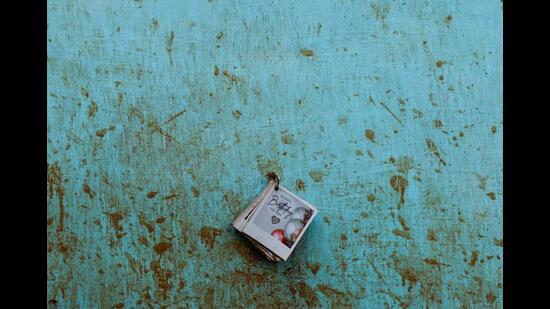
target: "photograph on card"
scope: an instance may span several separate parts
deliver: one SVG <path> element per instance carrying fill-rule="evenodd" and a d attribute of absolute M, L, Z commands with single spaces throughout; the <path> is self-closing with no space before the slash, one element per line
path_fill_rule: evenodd
<path fill-rule="evenodd" d="M 254 218 L 253 223 L 278 241 L 292 249 L 293 244 L 297 241 L 313 214 L 313 210 L 283 190 L 273 191 L 264 201 L 259 211 L 258 215 Z"/>

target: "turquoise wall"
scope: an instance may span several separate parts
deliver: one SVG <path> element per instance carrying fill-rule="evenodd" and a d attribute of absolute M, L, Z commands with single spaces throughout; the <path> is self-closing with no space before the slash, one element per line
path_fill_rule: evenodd
<path fill-rule="evenodd" d="M 471 308 L 502 308 L 502 87 L 502 3 L 498 1 L 104 1 L 48 0 L 48 288 L 48 304 L 62 308 L 234 308 L 238 307 Z M 289 260 L 276 264 L 265 261 L 229 224 L 264 187 L 268 171 L 279 172 L 283 185 L 319 208 L 319 214 Z"/>

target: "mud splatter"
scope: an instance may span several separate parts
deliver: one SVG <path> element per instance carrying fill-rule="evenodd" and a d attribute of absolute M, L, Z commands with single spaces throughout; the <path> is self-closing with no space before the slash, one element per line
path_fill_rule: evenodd
<path fill-rule="evenodd" d="M 298 292 L 299 296 L 303 298 L 309 308 L 314 307 L 320 307 L 320 303 L 314 290 L 304 282 L 298 282 L 296 285 Z"/>
<path fill-rule="evenodd" d="M 478 261 L 479 253 L 477 250 L 473 250 L 472 253 L 470 260 L 468 263 L 469 266 L 473 267 L 475 266 L 477 261 Z"/>
<path fill-rule="evenodd" d="M 115 231 L 116 237 L 119 239 L 123 237 L 127 233 L 122 233 L 123 229 L 122 224 L 121 226 L 120 221 L 124 218 L 122 214 L 115 212 L 116 213 L 111 213 L 107 214 L 109 215 L 110 222 L 112 226 Z"/>
<path fill-rule="evenodd" d="M 364 134 L 366 139 L 370 140 L 372 143 L 376 143 L 375 138 L 375 133 L 374 131 L 370 129 L 366 129 Z"/>
<path fill-rule="evenodd" d="M 438 241 L 438 238 L 434 230 L 430 229 L 428 229 L 427 234 L 427 239 L 430 241 Z"/>
<path fill-rule="evenodd" d="M 312 178 L 314 182 L 321 182 L 323 178 L 323 177 L 327 174 L 323 172 L 318 170 L 313 170 L 309 172 L 308 171 L 308 175 Z"/>
<path fill-rule="evenodd" d="M 166 121 L 163 123 L 166 124 L 172 121 L 183 114 L 188 110 L 185 109 L 177 113 L 172 116 Z"/>
<path fill-rule="evenodd" d="M 146 246 L 150 245 L 149 244 L 148 239 L 144 236 L 140 236 L 138 240 L 139 240 L 140 243 Z"/>
<path fill-rule="evenodd" d="M 309 262 L 308 267 L 312 273 L 313 274 L 315 275 L 319 270 L 320 268 L 320 263 L 310 263 Z"/>
<path fill-rule="evenodd" d="M 424 259 L 424 262 L 427 264 L 435 266 L 450 266 L 450 265 L 443 263 L 440 262 L 434 259 Z"/>
<path fill-rule="evenodd" d="M 172 248 L 172 244 L 169 242 L 159 242 L 153 247 L 154 251 L 158 254 L 161 255 L 166 251 Z"/>
<path fill-rule="evenodd" d="M 284 144 L 292 144 L 293 140 L 292 137 L 294 136 L 288 132 L 289 131 L 285 131 L 287 130 L 281 132 L 281 134 L 280 139 L 281 137 L 281 142 Z"/>
<path fill-rule="evenodd" d="M 297 179 L 295 183 L 295 187 L 297 191 L 304 191 L 305 193 L 306 189 L 305 182 L 301 179 Z"/>
<path fill-rule="evenodd" d="M 170 65 L 174 64 L 173 63 L 172 56 L 173 48 L 174 32 L 172 31 L 170 31 L 166 43 L 166 50 L 168 54 L 169 58 Z"/>
<path fill-rule="evenodd" d="M 376 196 L 375 195 L 371 193 L 371 195 L 370 193 L 367 197 L 367 200 L 372 203 L 376 200 Z"/>
<path fill-rule="evenodd" d="M 438 149 L 434 142 L 430 139 L 426 139 L 426 143 L 428 148 L 434 155 L 439 161 L 441 164 L 446 165 L 446 163 L 441 157 Z"/>
<path fill-rule="evenodd" d="M 197 188 L 193 186 L 192 188 L 191 186 L 191 189 L 192 193 L 195 198 L 200 196 L 200 190 Z"/>
<path fill-rule="evenodd" d="M 142 213 L 138 217 L 139 223 L 145 227 L 149 233 L 153 233 L 155 231 L 154 226 L 154 225 L 147 220 Z"/>
<path fill-rule="evenodd" d="M 106 134 L 106 133 L 110 131 L 114 131 L 115 127 L 116 126 L 111 126 L 108 128 L 104 128 L 96 131 L 96 136 L 101 137 L 99 138 L 103 138 Z"/>
<path fill-rule="evenodd" d="M 494 293 L 490 292 L 486 295 L 486 298 L 487 302 L 491 304 L 495 302 L 496 300 L 496 295 Z"/>
<path fill-rule="evenodd" d="M 98 110 L 98 106 L 97 106 L 96 102 L 92 101 L 88 108 L 88 118 L 94 118 L 95 115 Z"/>
<path fill-rule="evenodd" d="M 238 110 L 234 110 L 232 113 L 232 114 L 235 119 L 239 119 L 242 115 L 242 113 Z"/>
<path fill-rule="evenodd" d="M 264 158 L 262 155 L 258 155 L 260 156 L 256 156 L 257 168 L 261 174 L 262 176 L 266 175 L 271 172 L 275 172 L 282 178 L 284 177 L 282 168 L 280 166 L 279 162 L 274 160 Z"/>
<path fill-rule="evenodd" d="M 86 183 L 84 183 L 83 186 L 83 192 L 87 194 L 90 199 L 93 199 L 94 197 L 94 193 L 91 189 L 89 185 Z"/>
<path fill-rule="evenodd" d="M 202 227 L 200 230 L 199 235 L 201 240 L 208 248 L 212 249 L 215 243 L 216 238 L 222 234 L 222 230 L 216 228 L 210 227 Z"/>
<path fill-rule="evenodd" d="M 325 284 L 318 284 L 316 287 L 318 290 L 329 298 L 331 302 L 331 308 L 354 308 L 350 302 L 351 296 L 349 292 L 345 293 Z"/>
<path fill-rule="evenodd" d="M 56 233 L 61 233 L 64 228 L 64 218 L 65 214 L 63 201 L 64 195 L 64 191 L 62 185 L 62 173 L 56 161 L 54 164 L 48 166 L 48 180 L 49 198 L 52 199 L 54 191 L 55 191 L 58 197 L 59 215 L 59 221 L 56 229 Z"/>
<path fill-rule="evenodd" d="M 159 261 L 152 261 L 150 264 L 151 269 L 153 272 L 153 277 L 157 285 L 160 290 L 158 294 L 159 298 L 166 300 L 168 291 L 172 288 L 171 276 L 173 276 L 173 272 L 162 268 Z"/>
<path fill-rule="evenodd" d="M 405 201 L 404 198 L 404 194 L 407 188 L 408 184 L 408 183 L 407 179 L 400 175 L 395 175 L 390 178 L 390 184 L 394 191 L 400 194 L 400 198 L 396 208 L 400 209 L 402 205 L 403 205 Z"/>
<path fill-rule="evenodd" d="M 315 56 L 314 55 L 314 54 L 313 50 L 308 49 L 304 48 L 300 49 L 300 54 L 302 54 L 302 56 L 309 57 Z"/>
<path fill-rule="evenodd" d="M 445 23 L 447 27 L 448 28 L 449 28 L 452 20 L 452 16 L 450 15 L 449 15 L 445 17 Z"/>

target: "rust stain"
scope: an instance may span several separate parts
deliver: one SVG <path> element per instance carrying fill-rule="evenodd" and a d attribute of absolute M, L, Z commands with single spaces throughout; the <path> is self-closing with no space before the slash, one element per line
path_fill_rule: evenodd
<path fill-rule="evenodd" d="M 406 269 L 401 270 L 400 274 L 402 279 L 402 285 L 405 286 L 405 284 L 408 280 L 409 287 L 408 288 L 409 293 L 411 290 L 418 281 L 419 279 L 417 274 L 414 269 L 408 268 L 404 268 Z"/>
<path fill-rule="evenodd" d="M 96 103 L 97 102 L 91 101 L 91 103 L 88 108 L 88 116 L 89 118 L 93 118 L 98 110 L 98 107 Z"/>
<path fill-rule="evenodd" d="M 157 191 L 151 191 L 147 193 L 147 198 L 150 198 L 151 199 L 155 197 L 158 193 Z"/>
<path fill-rule="evenodd" d="M 216 237 L 220 236 L 222 234 L 222 230 L 215 228 L 206 226 L 201 228 L 199 234 L 201 241 L 211 249 L 212 249 L 215 243 Z"/>
<path fill-rule="evenodd" d="M 479 256 L 479 252 L 476 250 L 475 249 L 472 253 L 470 260 L 468 264 L 469 266 L 474 267 L 477 261 Z"/>
<path fill-rule="evenodd" d="M 325 284 L 318 284 L 316 287 L 319 291 L 328 297 L 331 301 L 331 308 L 354 308 L 350 302 L 351 296 L 349 292 L 343 292 Z"/>
<path fill-rule="evenodd" d="M 491 200 L 495 200 L 496 198 L 496 196 L 494 192 L 489 192 L 486 194 Z"/>
<path fill-rule="evenodd" d="M 436 63 L 436 67 L 439 68 L 441 68 L 446 62 L 442 60 L 438 60 Z"/>
<path fill-rule="evenodd" d="M 434 230 L 430 229 L 428 229 L 427 234 L 427 239 L 430 241 L 438 241 L 438 240 L 437 236 Z"/>
<path fill-rule="evenodd" d="M 170 31 L 166 43 L 166 50 L 168 54 L 169 58 L 170 65 L 174 64 L 173 63 L 172 56 L 173 47 L 174 33 L 173 31 Z"/>
<path fill-rule="evenodd" d="M 440 262 L 435 259 L 424 259 L 424 262 L 427 264 L 435 266 L 450 266 L 450 265 L 443 263 Z"/>
<path fill-rule="evenodd" d="M 239 119 L 242 115 L 242 114 L 243 113 L 238 110 L 234 110 L 232 113 L 232 114 L 235 119 Z"/>
<path fill-rule="evenodd" d="M 317 170 L 313 170 L 309 172 L 308 171 L 308 175 L 312 178 L 314 182 L 321 182 L 323 178 L 323 176 L 327 175 L 322 171 Z"/>
<path fill-rule="evenodd" d="M 446 163 L 441 157 L 437 147 L 434 142 L 430 139 L 426 139 L 426 143 L 429 150 L 434 154 L 441 164 L 446 165 Z"/>
<path fill-rule="evenodd" d="M 172 244 L 169 242 L 159 242 L 153 247 L 154 251 L 158 254 L 161 255 L 166 251 L 172 248 Z"/>
<path fill-rule="evenodd" d="M 297 179 L 295 183 L 295 187 L 297 191 L 304 191 L 305 193 L 306 187 L 304 181 L 301 179 Z"/>
<path fill-rule="evenodd" d="M 281 142 L 284 144 L 292 144 L 293 140 L 292 138 L 292 134 L 291 134 L 287 131 L 282 131 L 281 134 Z"/>
<path fill-rule="evenodd" d="M 59 215 L 59 221 L 56 229 L 56 233 L 61 233 L 64 228 L 64 218 L 65 214 L 63 200 L 64 195 L 64 191 L 62 185 L 62 174 L 57 162 L 48 167 L 48 176 L 49 196 L 50 200 L 53 196 L 54 191 L 56 192 L 58 197 Z"/>
<path fill-rule="evenodd" d="M 300 52 L 303 56 L 307 57 L 311 57 L 315 55 L 314 54 L 313 50 L 308 49 L 304 48 L 302 48 L 301 50 L 300 48 Z"/>
<path fill-rule="evenodd" d="M 310 270 L 314 275 L 319 271 L 320 267 L 320 263 L 309 263 L 308 266 Z"/>
<path fill-rule="evenodd" d="M 366 129 L 364 134 L 366 139 L 370 140 L 372 143 L 376 143 L 375 138 L 375 133 L 374 131 L 370 129 Z"/>
<path fill-rule="evenodd" d="M 87 194 L 91 200 L 92 199 L 94 198 L 94 193 L 91 189 L 89 185 L 86 183 L 84 183 L 83 186 L 83 192 Z"/>
<path fill-rule="evenodd" d="M 445 17 L 445 23 L 448 29 L 450 26 L 450 24 L 452 20 L 452 17 L 453 16 L 449 15 Z"/>
<path fill-rule="evenodd" d="M 49 217 L 47 220 L 47 226 L 49 226 L 54 222 L 54 218 L 53 217 Z"/>
<path fill-rule="evenodd" d="M 149 243 L 146 237 L 144 236 L 140 236 L 139 238 L 139 242 L 144 245 L 147 246 L 149 245 Z"/>
<path fill-rule="evenodd" d="M 115 127 L 116 126 L 111 126 L 108 128 L 104 128 L 96 131 L 96 136 L 101 137 L 99 138 L 103 138 L 109 130 L 110 131 L 114 131 Z"/>
<path fill-rule="evenodd" d="M 166 218 L 164 217 L 160 217 L 156 219 L 156 223 L 159 224 L 163 224 L 161 223 L 165 222 Z"/>
<path fill-rule="evenodd" d="M 390 184 L 393 189 L 395 192 L 399 193 L 400 197 L 399 204 L 398 202 L 397 208 L 400 209 L 402 205 L 403 205 L 405 201 L 404 198 L 404 194 L 407 188 L 408 184 L 408 183 L 407 179 L 400 175 L 395 175 L 390 178 Z"/>
<path fill-rule="evenodd" d="M 123 215 L 117 212 L 113 213 L 109 213 L 109 217 L 111 224 L 113 227 L 115 231 L 116 237 L 119 239 L 126 235 L 126 233 L 122 233 L 123 229 L 122 224 L 121 226 L 120 221 L 124 218 Z"/>
<path fill-rule="evenodd" d="M 165 120 L 164 125 L 172 121 L 183 114 L 188 110 L 185 109 L 177 113 L 172 116 L 166 121 Z"/>
<path fill-rule="evenodd" d="M 199 197 L 200 195 L 200 190 L 197 188 L 193 186 L 192 188 L 191 186 L 191 190 L 194 197 Z"/>
<path fill-rule="evenodd" d="M 139 223 L 145 227 L 149 233 L 153 233 L 155 229 L 154 230 L 154 225 L 147 220 L 145 218 L 143 214 L 140 214 L 138 217 Z"/>
<path fill-rule="evenodd" d="M 299 296 L 303 298 L 305 301 L 308 307 L 318 307 L 321 305 L 314 290 L 304 282 L 298 282 L 296 285 L 298 292 Z"/>
<path fill-rule="evenodd" d="M 495 302 L 496 300 L 496 295 L 494 293 L 490 292 L 486 295 L 486 298 L 487 302 L 491 304 Z"/>
<path fill-rule="evenodd" d="M 161 268 L 160 261 L 152 261 L 150 264 L 151 269 L 153 272 L 153 277 L 157 285 L 160 290 L 158 295 L 161 299 L 166 300 L 168 291 L 172 288 L 172 283 L 170 279 L 173 275 L 173 272 Z"/>

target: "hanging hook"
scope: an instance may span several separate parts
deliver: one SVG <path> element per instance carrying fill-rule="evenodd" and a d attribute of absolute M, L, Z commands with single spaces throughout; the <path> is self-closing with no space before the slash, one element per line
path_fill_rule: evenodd
<path fill-rule="evenodd" d="M 268 177 L 272 179 L 276 182 L 275 189 L 276 190 L 280 189 L 279 188 L 280 180 L 280 176 L 275 172 L 269 172 L 267 175 Z"/>

